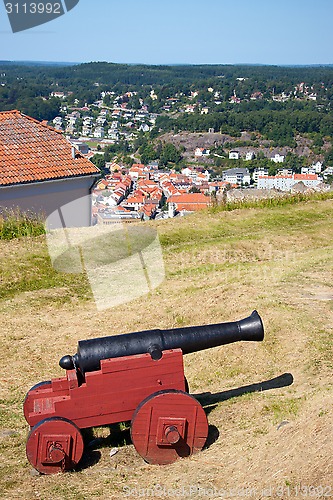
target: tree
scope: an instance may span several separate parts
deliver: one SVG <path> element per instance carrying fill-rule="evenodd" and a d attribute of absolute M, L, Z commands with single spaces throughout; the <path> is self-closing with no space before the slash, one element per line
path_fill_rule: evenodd
<path fill-rule="evenodd" d="M 147 164 L 151 161 L 157 158 L 156 152 L 152 144 L 147 144 L 143 146 L 139 148 L 139 150 L 141 161 L 143 164 Z"/>
<path fill-rule="evenodd" d="M 315 134 L 313 141 L 313 146 L 321 148 L 324 144 L 324 142 L 321 136 L 319 135 L 321 134 Z"/>
<path fill-rule="evenodd" d="M 325 179 L 326 183 L 332 185 L 333 183 L 333 175 L 328 175 Z"/>
<path fill-rule="evenodd" d="M 165 166 L 167 166 L 169 162 L 178 164 L 181 159 L 182 159 L 182 156 L 179 150 L 171 143 L 166 143 L 163 147 L 159 160 L 160 160 L 160 165 Z"/>
<path fill-rule="evenodd" d="M 325 155 L 325 163 L 330 164 L 328 165 L 333 165 L 333 147 L 331 147 L 327 152 Z"/>
<path fill-rule="evenodd" d="M 154 126 L 152 130 L 150 132 L 150 137 L 152 140 L 156 138 L 158 136 L 159 132 L 159 131 L 158 127 Z"/>
<path fill-rule="evenodd" d="M 103 155 L 99 154 L 95 154 L 90 160 L 96 167 L 100 169 L 103 174 L 105 170 L 105 160 Z"/>
<path fill-rule="evenodd" d="M 269 176 L 275 176 L 277 174 L 277 170 L 278 170 L 276 165 L 273 161 L 272 163 L 273 164 L 269 166 L 269 172 L 268 170 Z"/>
<path fill-rule="evenodd" d="M 303 159 L 301 158 L 297 155 L 293 153 L 289 152 L 288 152 L 286 156 L 286 167 L 290 168 L 295 172 L 299 172 L 301 167 L 301 164 Z"/>

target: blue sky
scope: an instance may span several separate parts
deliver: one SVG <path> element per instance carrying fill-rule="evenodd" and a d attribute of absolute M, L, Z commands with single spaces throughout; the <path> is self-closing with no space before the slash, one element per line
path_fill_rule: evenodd
<path fill-rule="evenodd" d="M 245 63 L 258 64 L 333 64 L 333 32 L 332 28 L 333 10 L 333 0 L 231 0 L 81 0 L 75 8 L 61 17 L 41 26 L 19 33 L 12 33 L 3 2 L 0 1 L 0 60 L 70 61 L 75 62 L 104 61 L 126 63 L 165 64 L 179 63 L 204 64 L 212 63 L 229 64 Z"/>

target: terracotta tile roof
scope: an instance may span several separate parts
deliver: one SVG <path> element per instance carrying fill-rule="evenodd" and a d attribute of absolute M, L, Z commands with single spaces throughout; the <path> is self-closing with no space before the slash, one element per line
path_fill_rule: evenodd
<path fill-rule="evenodd" d="M 122 206 L 118 206 L 120 205 L 113 207 L 111 211 L 113 212 L 124 213 L 133 213 L 132 211 Z"/>
<path fill-rule="evenodd" d="M 173 203 L 177 206 L 177 210 L 180 211 L 184 210 L 191 211 L 195 211 L 203 209 L 209 206 L 211 201 L 209 197 L 203 194 L 199 193 L 189 193 L 185 194 L 171 195 L 167 200 L 167 203 Z"/>
<path fill-rule="evenodd" d="M 126 201 L 127 204 L 132 203 L 138 203 L 143 204 L 145 199 L 145 197 L 143 195 L 139 194 L 134 194 L 134 195 L 127 198 Z"/>
<path fill-rule="evenodd" d="M 318 175 L 316 174 L 294 174 L 294 179 L 297 180 L 301 180 L 299 181 L 306 180 L 318 180 Z"/>
<path fill-rule="evenodd" d="M 96 185 L 97 189 L 104 190 L 108 185 L 108 181 L 107 181 L 104 179 L 103 179 Z"/>
<path fill-rule="evenodd" d="M 59 132 L 41 122 L 22 114 L 18 110 L 0 112 L 0 186 L 26 183 L 79 176 L 99 174 L 97 167 L 75 150 L 75 160 L 72 156 L 72 146 Z"/>
<path fill-rule="evenodd" d="M 198 211 L 207 208 L 208 204 L 188 203 L 177 202 L 176 204 L 178 212 L 183 211 L 193 212 Z"/>
<path fill-rule="evenodd" d="M 188 193 L 184 194 L 177 194 L 170 197 L 167 201 L 174 202 L 183 201 L 181 202 L 196 203 L 203 203 L 208 204 L 210 201 L 209 197 L 206 196 L 200 193 Z"/>
<path fill-rule="evenodd" d="M 146 216 L 151 217 L 154 211 L 155 213 L 156 209 L 156 205 L 154 204 L 145 204 L 144 206 L 140 208 L 139 212 L 142 213 L 144 213 Z"/>
<path fill-rule="evenodd" d="M 144 168 L 144 164 L 135 163 L 135 165 L 134 163 L 130 169 L 131 172 L 132 170 L 135 171 L 138 169 L 142 169 Z"/>

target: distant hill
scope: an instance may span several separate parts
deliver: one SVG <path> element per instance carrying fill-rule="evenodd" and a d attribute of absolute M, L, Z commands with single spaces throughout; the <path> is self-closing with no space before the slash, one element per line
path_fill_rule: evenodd
<path fill-rule="evenodd" d="M 38 67 L 45 66 L 72 66 L 77 64 L 79 63 L 73 62 L 63 62 L 41 61 L 7 61 L 5 60 L 1 61 L 0 59 L 0 67 L 1 65 L 20 66 L 34 66 Z"/>
<path fill-rule="evenodd" d="M 81 78 L 103 84 L 125 83 L 130 84 L 169 84 L 175 81 L 192 82 L 216 78 L 232 78 L 241 76 L 245 78 L 257 78 L 264 81 L 271 79 L 298 82 L 307 79 L 327 79 L 328 75 L 332 75 L 332 65 L 324 66 L 276 66 L 254 65 L 161 65 L 126 64 L 99 62 L 92 62 L 79 64 L 64 62 L 9 61 L 0 61 L 0 66 L 13 67 L 28 67 L 36 72 L 43 68 L 51 79 L 59 75 L 56 69 L 60 67 L 65 68 L 62 74 L 63 81 L 70 78 L 74 79 Z"/>

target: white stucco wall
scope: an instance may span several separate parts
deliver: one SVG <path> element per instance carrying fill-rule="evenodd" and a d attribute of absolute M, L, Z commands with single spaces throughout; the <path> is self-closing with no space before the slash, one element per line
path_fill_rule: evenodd
<path fill-rule="evenodd" d="M 22 185 L 4 186 L 0 186 L 0 208 L 14 209 L 18 208 L 22 211 L 31 211 L 35 213 L 40 214 L 46 219 L 52 212 L 59 210 L 63 206 L 77 200 L 74 204 L 70 219 L 70 227 L 89 226 L 91 223 L 91 208 L 90 189 L 96 178 L 95 176 L 81 176 L 83 177 L 40 182 Z"/>

